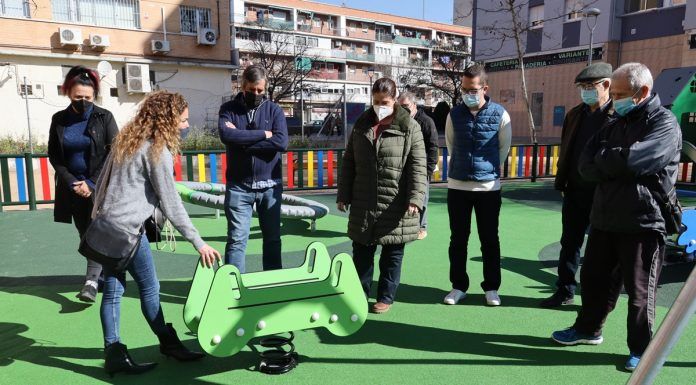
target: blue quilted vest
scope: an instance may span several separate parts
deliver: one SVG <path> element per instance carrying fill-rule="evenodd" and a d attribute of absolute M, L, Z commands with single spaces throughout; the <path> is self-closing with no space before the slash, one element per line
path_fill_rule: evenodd
<path fill-rule="evenodd" d="M 500 162 L 498 133 L 502 117 L 505 111 L 503 107 L 490 101 L 487 96 L 487 102 L 479 111 L 475 118 L 466 105 L 462 104 L 455 107 L 450 113 L 454 131 L 454 142 L 452 146 L 452 151 L 448 176 L 456 180 L 469 181 L 490 181 L 500 178 Z"/>

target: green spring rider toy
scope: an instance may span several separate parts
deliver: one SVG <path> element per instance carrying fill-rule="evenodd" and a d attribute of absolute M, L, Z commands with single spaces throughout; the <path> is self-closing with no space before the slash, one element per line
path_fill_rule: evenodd
<path fill-rule="evenodd" d="M 343 252 L 331 258 L 324 244 L 314 241 L 307 247 L 304 264 L 295 268 L 241 274 L 235 266 L 223 264 L 216 269 L 198 264 L 184 309 L 184 321 L 191 332 L 197 334 L 198 341 L 203 350 L 212 356 L 223 357 L 235 355 L 254 338 L 274 336 L 260 340 L 260 345 L 272 349 L 261 353 L 260 371 L 271 374 L 287 373 L 297 365 L 297 354 L 292 343 L 294 336 L 293 331 L 323 327 L 336 336 L 347 336 L 359 330 L 366 321 L 368 306 L 351 257 Z M 290 333 L 290 338 L 276 335 L 284 333 Z"/>

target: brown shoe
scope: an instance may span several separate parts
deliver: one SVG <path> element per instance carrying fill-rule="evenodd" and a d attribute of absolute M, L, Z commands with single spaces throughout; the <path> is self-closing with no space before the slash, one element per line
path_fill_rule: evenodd
<path fill-rule="evenodd" d="M 371 310 L 373 313 L 377 314 L 381 314 L 385 313 L 389 311 L 391 306 L 390 304 L 386 304 L 381 302 L 376 302 L 378 303 L 373 304 Z"/>
<path fill-rule="evenodd" d="M 422 240 L 426 238 L 428 234 L 426 230 L 419 230 L 418 235 L 418 240 Z"/>

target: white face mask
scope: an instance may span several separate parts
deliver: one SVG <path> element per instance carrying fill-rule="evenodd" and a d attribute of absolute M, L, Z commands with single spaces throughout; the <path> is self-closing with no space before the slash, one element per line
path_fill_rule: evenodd
<path fill-rule="evenodd" d="M 374 105 L 373 108 L 377 116 L 379 121 L 380 121 L 389 116 L 393 113 L 393 107 L 382 106 L 378 106 Z"/>

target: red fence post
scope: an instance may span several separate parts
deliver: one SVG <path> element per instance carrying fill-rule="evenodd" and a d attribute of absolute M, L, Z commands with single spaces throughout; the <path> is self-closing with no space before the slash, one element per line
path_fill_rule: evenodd
<path fill-rule="evenodd" d="M 40 157 L 40 169 L 42 185 L 43 196 L 43 200 L 47 201 L 51 200 L 51 187 L 49 175 L 48 165 L 48 161 L 46 157 Z"/>
<path fill-rule="evenodd" d="M 174 170 L 175 172 L 175 180 L 177 181 L 181 181 L 182 179 L 182 172 L 181 155 L 177 155 L 175 158 Z"/>
<path fill-rule="evenodd" d="M 287 164 L 287 185 L 288 189 L 293 189 L 294 187 L 294 164 L 293 153 L 291 152 L 287 152 L 286 160 Z"/>
<path fill-rule="evenodd" d="M 334 158 L 333 152 L 334 151 L 331 150 L 327 151 L 328 181 L 328 187 L 333 187 L 334 183 L 334 162 L 333 158 Z"/>
<path fill-rule="evenodd" d="M 221 176 L 223 184 L 226 184 L 226 174 L 227 164 L 226 153 L 222 153 L 221 156 L 220 169 L 221 167 Z"/>

